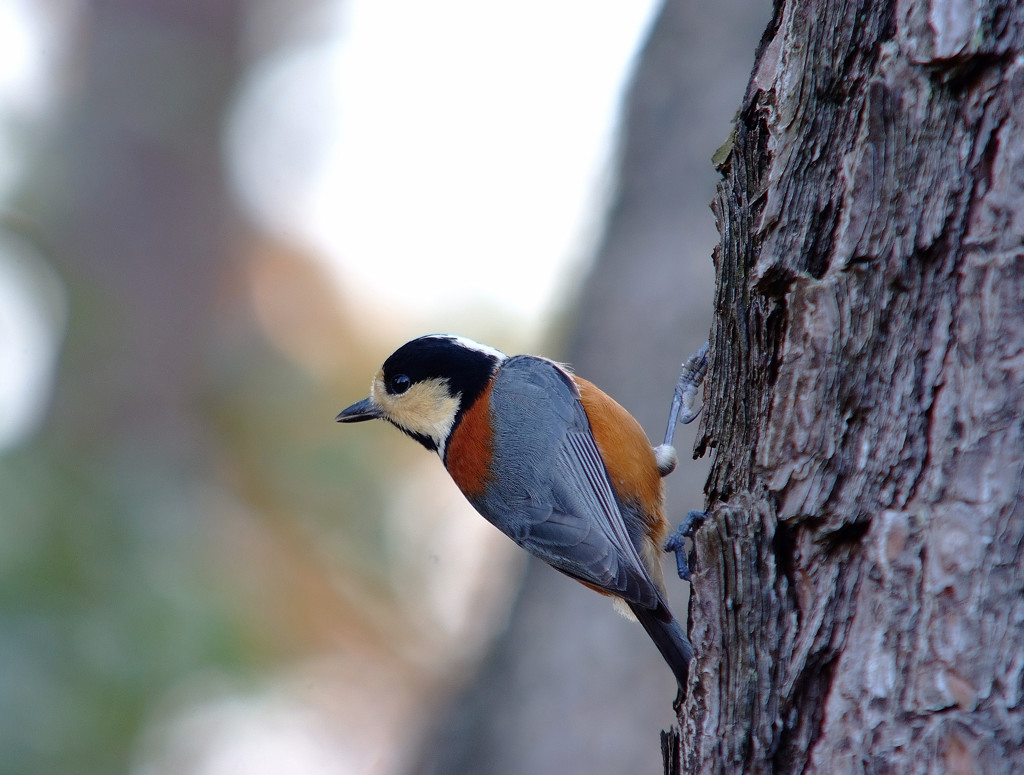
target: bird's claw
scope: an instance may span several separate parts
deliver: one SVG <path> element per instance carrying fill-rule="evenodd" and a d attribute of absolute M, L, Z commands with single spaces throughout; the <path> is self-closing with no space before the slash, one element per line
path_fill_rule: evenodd
<path fill-rule="evenodd" d="M 669 535 L 663 546 L 664 551 L 674 553 L 676 558 L 677 570 L 679 578 L 685 581 L 690 581 L 691 575 L 685 545 L 686 538 L 692 539 L 695 533 L 708 517 L 708 513 L 698 510 L 690 510 L 683 521 L 673 533 Z"/>
<path fill-rule="evenodd" d="M 663 447 L 671 447 L 674 435 L 675 428 L 678 423 L 686 424 L 692 422 L 700 413 L 702 406 L 695 409 L 694 404 L 697 392 L 705 377 L 708 366 L 709 342 L 705 342 L 703 346 L 683 363 L 673 396 Z"/>

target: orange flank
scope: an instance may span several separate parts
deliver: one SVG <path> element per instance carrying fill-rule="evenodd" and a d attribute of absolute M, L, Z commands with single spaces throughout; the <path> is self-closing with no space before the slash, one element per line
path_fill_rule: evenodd
<path fill-rule="evenodd" d="M 581 378 L 573 376 L 580 392 L 582 404 L 588 416 L 596 444 L 604 460 L 612 485 L 620 499 L 638 506 L 649 529 L 649 536 L 656 546 L 662 543 L 667 533 L 668 525 L 662 514 L 662 480 L 649 439 L 639 423 L 618 403 L 591 383 Z"/>
<path fill-rule="evenodd" d="M 579 583 L 588 588 L 604 596 L 609 597 L 613 597 L 617 596 L 611 592 L 593 584 L 579 579 L 576 579 Z"/>
<path fill-rule="evenodd" d="M 491 388 L 489 384 L 470 407 L 464 411 L 461 420 L 452 433 L 445 451 L 445 465 L 451 477 L 463 493 L 470 498 L 482 495 L 491 476 L 490 467 L 493 455 L 493 431 L 490 424 L 490 404 Z"/>

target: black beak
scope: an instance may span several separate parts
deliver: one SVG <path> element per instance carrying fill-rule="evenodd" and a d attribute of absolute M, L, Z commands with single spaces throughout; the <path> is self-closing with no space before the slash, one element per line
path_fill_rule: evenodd
<path fill-rule="evenodd" d="M 347 408 L 337 415 L 336 420 L 338 422 L 349 423 L 360 422 L 374 419 L 378 419 L 382 417 L 380 409 L 368 398 L 354 404 Z"/>

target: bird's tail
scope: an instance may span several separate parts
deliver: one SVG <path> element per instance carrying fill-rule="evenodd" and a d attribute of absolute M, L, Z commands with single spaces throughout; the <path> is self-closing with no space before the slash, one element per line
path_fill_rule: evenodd
<path fill-rule="evenodd" d="M 686 692 L 689 664 L 694 655 L 691 643 L 679 624 L 665 604 L 659 601 L 657 608 L 652 609 L 630 604 L 631 609 L 645 630 L 652 639 L 665 660 L 674 673 L 681 691 Z"/>

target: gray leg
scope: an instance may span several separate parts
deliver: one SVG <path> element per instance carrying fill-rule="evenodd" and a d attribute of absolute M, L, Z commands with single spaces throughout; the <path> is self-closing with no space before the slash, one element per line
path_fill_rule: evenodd
<path fill-rule="evenodd" d="M 698 390 L 703 382 L 708 366 L 708 357 L 709 343 L 707 342 L 683 363 L 673 395 L 664 443 L 654 448 L 659 469 L 663 477 L 672 472 L 676 466 L 677 456 L 672 444 L 677 423 L 689 424 L 698 416 L 702 407 L 693 408 Z"/>

